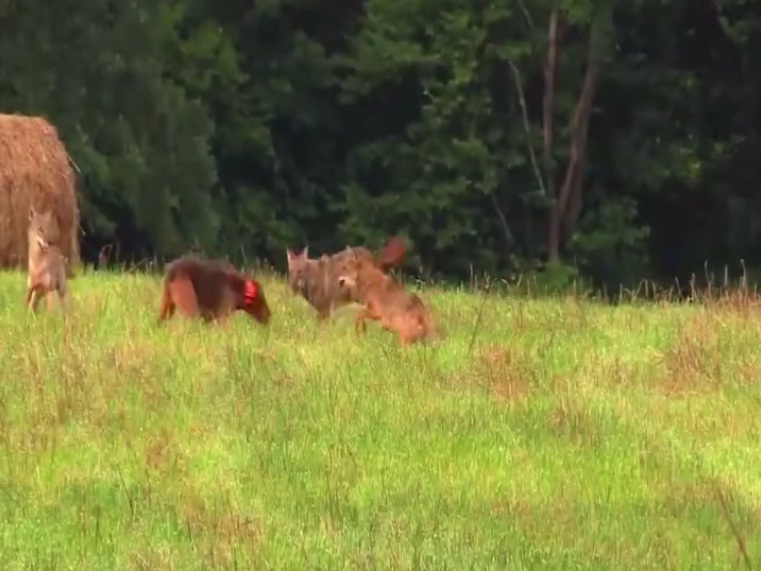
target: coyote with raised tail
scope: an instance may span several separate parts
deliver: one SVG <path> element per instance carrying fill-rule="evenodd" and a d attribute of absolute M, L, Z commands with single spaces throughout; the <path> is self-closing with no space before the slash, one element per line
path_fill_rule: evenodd
<path fill-rule="evenodd" d="M 317 312 L 317 317 L 320 322 L 327 320 L 333 312 L 345 305 L 352 303 L 353 299 L 348 290 L 339 286 L 338 279 L 345 271 L 350 258 L 355 255 L 378 267 L 381 271 L 386 272 L 392 268 L 401 266 L 405 258 L 405 249 L 404 240 L 399 237 L 390 237 L 376 257 L 369 249 L 362 247 L 349 247 L 333 255 L 324 255 L 317 259 L 309 259 L 307 246 L 299 254 L 288 248 L 287 252 L 289 284 L 294 294 L 301 295 Z"/>
<path fill-rule="evenodd" d="M 406 291 L 403 285 L 387 274 L 371 260 L 352 252 L 348 252 L 344 269 L 337 279 L 337 285 L 355 301 L 364 305 L 363 309 L 356 317 L 356 332 L 364 332 L 366 319 L 377 320 L 385 330 L 396 333 L 402 346 L 442 336 L 434 326 L 431 313 L 417 294 Z"/>

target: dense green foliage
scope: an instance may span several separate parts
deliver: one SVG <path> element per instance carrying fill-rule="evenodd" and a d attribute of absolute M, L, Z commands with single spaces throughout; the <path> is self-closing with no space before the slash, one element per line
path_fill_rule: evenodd
<path fill-rule="evenodd" d="M 475 270 L 504 275 L 562 261 L 602 284 L 633 283 L 642 278 L 684 279 L 708 265 L 761 265 L 761 207 L 756 190 L 761 168 L 761 4 L 756 0 L 515 1 L 511 2 L 263 0 L 233 3 L 204 0 L 35 3 L 5 3 L 1 39 L 0 110 L 43 115 L 55 122 L 80 170 L 85 255 L 93 260 L 102 245 L 117 242 L 123 257 L 172 256 L 194 246 L 216 255 L 259 257 L 283 268 L 285 247 L 309 245 L 315 253 L 354 243 L 378 245 L 389 232 L 407 236 L 413 249 L 412 266 L 458 279 Z"/>

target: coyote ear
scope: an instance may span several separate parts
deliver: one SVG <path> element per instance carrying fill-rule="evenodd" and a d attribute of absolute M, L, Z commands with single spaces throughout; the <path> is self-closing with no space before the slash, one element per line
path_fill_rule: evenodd
<path fill-rule="evenodd" d="M 307 259 L 308 255 L 309 246 L 305 246 L 301 253 L 301 256 Z"/>
<path fill-rule="evenodd" d="M 289 262 L 293 259 L 294 255 L 294 254 L 290 248 L 286 248 L 287 258 Z"/>

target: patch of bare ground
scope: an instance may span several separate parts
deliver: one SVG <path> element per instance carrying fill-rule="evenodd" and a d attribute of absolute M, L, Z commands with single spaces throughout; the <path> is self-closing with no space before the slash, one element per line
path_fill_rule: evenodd
<path fill-rule="evenodd" d="M 535 388 L 537 379 L 537 368 L 531 359 L 521 351 L 514 348 L 496 345 L 488 345 L 474 349 L 474 355 L 468 366 L 449 377 L 448 382 L 449 387 L 455 389 L 474 389 L 482 391 L 490 395 L 496 400 L 511 404 L 516 404 L 524 402 Z"/>

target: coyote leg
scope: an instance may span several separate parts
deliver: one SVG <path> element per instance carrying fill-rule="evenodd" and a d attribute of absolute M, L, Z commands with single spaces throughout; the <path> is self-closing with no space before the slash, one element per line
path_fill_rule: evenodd
<path fill-rule="evenodd" d="M 364 333 L 366 330 L 366 325 L 365 320 L 370 317 L 368 312 L 366 308 L 364 308 L 356 315 L 355 326 L 355 330 L 357 334 Z"/>
<path fill-rule="evenodd" d="M 64 311 L 68 311 L 68 303 L 69 301 L 68 290 L 66 286 L 60 286 L 57 291 L 59 300 L 61 306 Z"/>
<path fill-rule="evenodd" d="M 33 287 L 31 294 L 31 298 L 29 304 L 29 306 L 35 314 L 38 310 L 39 303 L 44 296 L 46 292 L 45 292 L 38 287 Z"/>
<path fill-rule="evenodd" d="M 30 306 L 31 301 L 33 296 L 35 293 L 35 289 L 36 288 L 29 285 L 25 296 L 25 302 L 24 300 L 25 305 Z"/>

